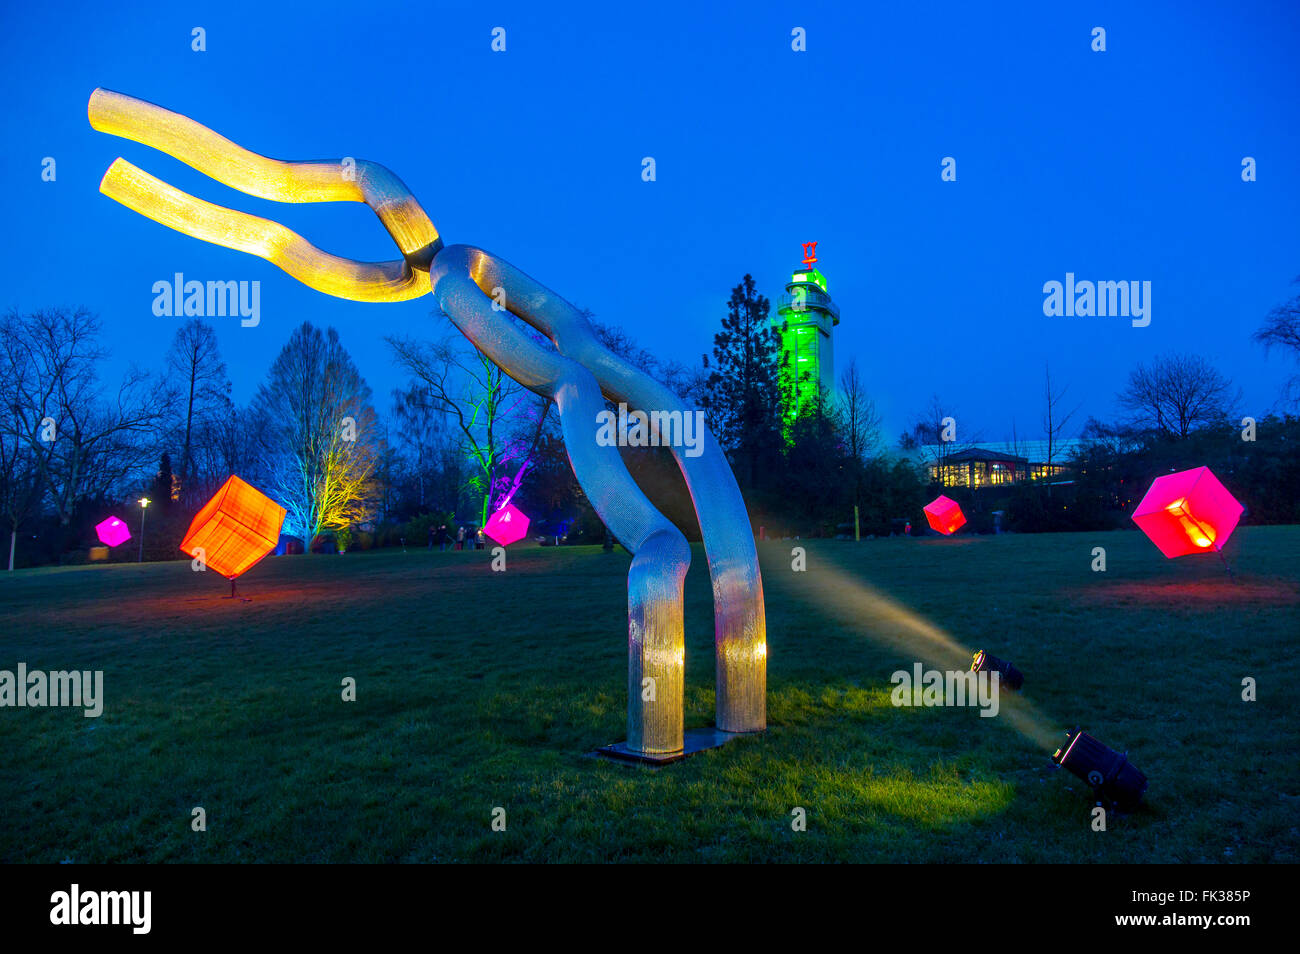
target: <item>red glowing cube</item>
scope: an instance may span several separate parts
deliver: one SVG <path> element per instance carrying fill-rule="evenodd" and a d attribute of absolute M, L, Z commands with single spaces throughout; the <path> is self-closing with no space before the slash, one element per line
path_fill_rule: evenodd
<path fill-rule="evenodd" d="M 247 570 L 276 547 L 286 512 L 284 508 L 233 474 L 194 518 L 179 548 L 192 557 L 202 557 L 207 567 L 232 580 Z"/>
<path fill-rule="evenodd" d="M 506 546 L 525 537 L 530 523 L 529 518 L 511 503 L 496 512 L 488 519 L 483 532 L 501 545 Z"/>
<path fill-rule="evenodd" d="M 1162 476 L 1155 480 L 1135 510 L 1132 519 L 1168 559 L 1195 553 L 1221 550 L 1238 523 L 1244 508 L 1206 466 Z"/>
<path fill-rule="evenodd" d="M 98 539 L 105 545 L 112 548 L 130 539 L 131 535 L 127 526 L 126 522 L 114 516 L 111 516 L 95 526 Z"/>
<path fill-rule="evenodd" d="M 928 522 L 932 529 L 944 535 L 951 535 L 967 522 L 957 502 L 943 495 L 941 495 L 923 508 Z"/>

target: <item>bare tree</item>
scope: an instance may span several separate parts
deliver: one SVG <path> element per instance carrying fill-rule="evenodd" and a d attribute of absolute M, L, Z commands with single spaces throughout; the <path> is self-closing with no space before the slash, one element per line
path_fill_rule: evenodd
<path fill-rule="evenodd" d="M 835 416 L 838 427 L 845 440 L 847 450 L 851 459 L 859 464 L 864 463 L 878 444 L 881 419 L 875 404 L 868 396 L 855 360 L 851 360 L 840 378 L 840 392 L 835 402 Z"/>
<path fill-rule="evenodd" d="M 201 500 L 209 496 L 231 475 L 237 475 L 255 482 L 264 476 L 262 465 L 264 440 L 262 430 L 262 420 L 252 409 L 236 407 L 228 400 L 209 416 L 196 421 L 192 449 L 195 459 L 195 475 L 190 482 L 195 496 Z"/>
<path fill-rule="evenodd" d="M 868 458 L 879 442 L 880 416 L 873 401 L 868 397 L 855 361 L 851 361 L 841 376 L 839 393 L 833 402 L 833 424 L 844 442 L 852 471 L 852 478 L 855 540 L 860 536 L 860 506 L 865 466 Z"/>
<path fill-rule="evenodd" d="M 398 363 L 412 376 L 418 396 L 431 409 L 445 413 L 461 433 L 466 455 L 474 467 L 466 488 L 478 503 L 480 527 L 491 513 L 514 495 L 535 458 L 550 412 L 550 401 L 525 391 L 476 348 L 469 354 L 450 337 L 435 343 L 388 337 Z"/>
<path fill-rule="evenodd" d="M 620 328 L 602 324 L 594 320 L 594 313 L 584 307 L 581 312 L 591 323 L 597 338 L 604 347 L 641 369 L 685 401 L 700 405 L 704 403 L 708 386 L 708 375 L 703 368 L 691 368 L 674 361 L 662 360 L 635 342 L 633 338 Z"/>
<path fill-rule="evenodd" d="M 229 383 L 224 362 L 220 358 L 216 336 L 211 326 L 195 317 L 176 330 L 167 358 L 168 368 L 175 378 L 179 393 L 177 404 L 179 433 L 181 450 L 178 475 L 182 494 L 191 500 L 195 495 L 191 483 L 195 476 L 194 438 L 196 430 L 215 416 L 229 412 Z"/>
<path fill-rule="evenodd" d="M 11 311 L 0 326 L 0 352 L 4 365 L 0 372 L 9 378 L 10 429 L 31 449 L 51 505 L 62 524 L 67 526 L 79 501 L 105 492 L 143 469 L 156 457 L 158 429 L 170 396 L 143 372 L 131 367 L 112 397 L 105 394 L 98 377 L 98 366 L 108 354 L 98 343 L 99 321 L 86 308 L 41 310 L 24 316 Z"/>
<path fill-rule="evenodd" d="M 1081 407 L 1077 405 L 1071 410 L 1065 412 L 1061 406 L 1069 385 L 1056 389 L 1053 384 L 1049 365 L 1045 365 L 1045 380 L 1043 426 L 1047 441 L 1047 448 L 1044 462 L 1047 469 L 1047 494 L 1051 496 L 1051 470 L 1059 450 L 1062 434 Z"/>
<path fill-rule="evenodd" d="M 923 466 L 937 468 L 938 480 L 943 482 L 945 470 L 952 457 L 979 441 L 979 434 L 968 434 L 965 428 L 959 425 L 960 415 L 937 395 L 933 395 L 924 409 L 915 416 L 912 424 L 900 439 L 900 447 L 921 452 Z"/>
<path fill-rule="evenodd" d="M 1011 434 L 1009 439 L 1006 443 L 1006 449 L 1008 453 L 1015 457 L 1026 457 L 1024 445 L 1019 435 L 1015 418 L 1013 414 L 1011 422 Z"/>
<path fill-rule="evenodd" d="M 428 506 L 431 488 L 436 478 L 437 463 L 446 456 L 442 451 L 447 441 L 446 413 L 426 396 L 426 386 L 414 384 L 402 389 L 392 390 L 393 418 L 397 424 L 396 437 L 410 464 L 409 471 L 415 482 L 417 507 L 422 510 Z"/>
<path fill-rule="evenodd" d="M 14 571 L 17 538 L 20 527 L 36 513 L 42 493 L 41 469 L 35 452 L 24 438 L 23 420 L 17 405 L 13 400 L 15 390 L 11 379 L 0 379 L 0 397 L 4 402 L 0 410 L 0 469 L 0 514 L 10 526 L 10 537 L 8 571 Z"/>
<path fill-rule="evenodd" d="M 1172 355 L 1156 359 L 1151 365 L 1141 364 L 1131 372 L 1127 386 L 1118 396 L 1119 405 L 1129 413 L 1129 423 L 1134 427 L 1156 431 L 1181 440 L 1199 428 L 1219 425 L 1231 418 L 1241 392 L 1235 391 L 1230 381 L 1216 370 L 1203 357 L 1192 355 Z"/>
<path fill-rule="evenodd" d="M 1267 316 L 1264 323 L 1253 335 L 1254 340 L 1264 345 L 1267 351 L 1277 348 L 1290 352 L 1293 358 L 1300 362 L 1300 294 L 1290 300 L 1274 308 Z M 1300 402 L 1300 372 L 1287 380 L 1285 398 L 1292 402 Z M 1295 283 L 1300 284 L 1300 277 L 1296 277 Z"/>
<path fill-rule="evenodd" d="M 369 402 L 372 393 L 331 327 L 324 333 L 307 322 L 295 330 L 275 361 L 264 384 L 260 387 L 253 404 L 263 430 L 264 464 L 272 493 L 287 510 L 287 522 L 309 553 L 312 540 L 322 531 L 344 528 L 369 516 L 373 495 L 372 478 L 379 449 L 377 417 Z"/>

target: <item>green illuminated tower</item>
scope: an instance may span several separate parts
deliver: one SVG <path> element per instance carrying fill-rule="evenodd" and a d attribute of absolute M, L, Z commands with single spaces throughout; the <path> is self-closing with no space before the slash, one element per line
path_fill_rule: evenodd
<path fill-rule="evenodd" d="M 819 385 L 829 393 L 834 391 L 833 329 L 840 321 L 839 311 L 827 292 L 825 276 L 815 267 L 815 243 L 809 243 L 805 248 L 804 264 L 795 270 L 778 307 L 773 323 L 781 339 L 782 350 L 789 355 L 787 370 L 795 392 L 795 399 L 788 417 L 792 420 L 816 397 Z"/>

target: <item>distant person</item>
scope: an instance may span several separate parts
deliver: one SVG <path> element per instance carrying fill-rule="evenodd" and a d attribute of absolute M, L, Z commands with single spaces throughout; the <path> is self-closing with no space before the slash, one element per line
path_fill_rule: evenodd
<path fill-rule="evenodd" d="M 484 549 L 485 545 L 485 537 L 483 529 L 481 527 L 476 530 L 476 536 L 475 549 Z"/>
<path fill-rule="evenodd" d="M 456 548 L 458 551 L 464 549 L 466 533 L 464 525 L 458 526 L 457 536 L 457 541 Z"/>
<path fill-rule="evenodd" d="M 435 542 L 436 532 L 434 525 L 430 524 L 427 536 L 428 537 L 427 548 L 432 550 Z"/>

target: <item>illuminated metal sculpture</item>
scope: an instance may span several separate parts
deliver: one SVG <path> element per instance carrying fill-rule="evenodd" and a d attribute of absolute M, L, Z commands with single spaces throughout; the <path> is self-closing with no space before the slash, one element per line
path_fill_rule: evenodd
<path fill-rule="evenodd" d="M 186 117 L 123 94 L 96 89 L 87 109 L 93 128 L 154 147 L 241 192 L 281 202 L 359 201 L 373 209 L 402 253 L 402 260 L 367 264 L 329 255 L 278 223 L 204 202 L 156 179 L 118 157 L 100 182 L 101 193 L 184 234 L 265 258 L 310 287 L 341 298 L 372 302 L 404 301 L 432 292 L 443 312 L 471 342 L 520 384 L 556 402 L 571 467 L 599 517 L 633 555 L 629 576 L 628 750 L 653 758 L 683 751 L 684 622 L 683 585 L 691 554 L 685 538 L 645 497 L 623 464 L 617 448 L 596 442 L 596 421 L 606 399 L 682 420 L 690 411 L 676 394 L 600 344 L 589 321 L 572 305 L 503 260 L 470 245 L 444 246 L 435 227 L 403 182 L 381 165 L 363 160 L 300 162 L 273 160 L 248 151 Z M 736 481 L 716 440 L 706 429 L 698 456 L 691 456 L 664 434 L 686 481 L 697 514 L 712 580 L 715 606 L 716 725 L 723 732 L 756 732 L 766 728 L 766 637 L 762 585 L 752 531 Z M 499 309 L 501 302 L 507 311 L 549 338 L 555 348 L 544 347 Z"/>
<path fill-rule="evenodd" d="M 276 547 L 286 512 L 284 508 L 233 474 L 194 517 L 179 548 L 189 556 L 201 559 L 206 567 L 229 579 L 234 593 L 234 581 Z"/>
<path fill-rule="evenodd" d="M 941 494 L 923 508 L 927 521 L 933 530 L 945 535 L 951 535 L 967 522 L 965 517 L 956 501 Z"/>
<path fill-rule="evenodd" d="M 95 529 L 98 538 L 105 546 L 114 547 L 130 539 L 131 535 L 126 522 L 114 516 L 113 515 L 96 525 Z"/>
<path fill-rule="evenodd" d="M 1132 515 L 1134 521 L 1168 559 L 1188 554 L 1221 551 L 1239 521 L 1244 508 L 1206 466 L 1161 476 L 1154 481 Z"/>

